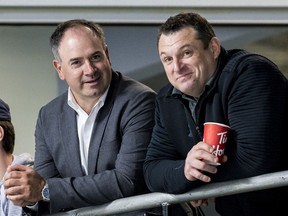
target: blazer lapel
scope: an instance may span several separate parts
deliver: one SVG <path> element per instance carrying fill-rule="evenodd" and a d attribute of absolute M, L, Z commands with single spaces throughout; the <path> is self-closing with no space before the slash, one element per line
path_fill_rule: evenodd
<path fill-rule="evenodd" d="M 102 143 L 103 138 L 107 125 L 108 120 L 112 109 L 112 102 L 109 103 L 109 104 L 105 106 L 105 105 L 100 109 L 95 121 L 91 137 L 89 149 L 88 164 L 88 174 L 95 174 L 95 170 L 96 170 L 99 153 L 99 149 Z"/>
<path fill-rule="evenodd" d="M 84 173 L 82 170 L 81 163 L 79 146 L 79 142 L 77 129 L 77 125 L 76 114 L 74 110 L 69 107 L 62 114 L 59 119 L 60 131 L 62 137 L 64 148 L 63 146 L 66 155 L 62 155 L 64 156 L 62 157 L 66 159 L 67 166 L 72 167 L 74 169 L 70 169 L 71 175 L 72 176 L 79 176 L 79 174 L 83 175 Z"/>

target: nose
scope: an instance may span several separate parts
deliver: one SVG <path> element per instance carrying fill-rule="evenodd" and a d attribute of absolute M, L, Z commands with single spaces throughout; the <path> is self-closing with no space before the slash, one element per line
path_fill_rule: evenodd
<path fill-rule="evenodd" d="M 173 68 L 174 72 L 180 72 L 181 68 L 181 61 L 177 59 L 174 59 L 173 64 Z"/>
<path fill-rule="evenodd" d="M 95 72 L 96 68 L 96 67 L 92 61 L 88 60 L 85 62 L 85 71 L 84 69 L 85 74 L 91 74 Z"/>

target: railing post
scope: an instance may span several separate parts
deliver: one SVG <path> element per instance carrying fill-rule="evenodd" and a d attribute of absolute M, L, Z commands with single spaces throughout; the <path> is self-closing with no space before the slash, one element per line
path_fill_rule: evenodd
<path fill-rule="evenodd" d="M 162 215 L 164 216 L 168 216 L 168 215 L 169 211 L 168 213 L 169 209 L 168 208 L 170 204 L 166 202 L 162 203 Z"/>

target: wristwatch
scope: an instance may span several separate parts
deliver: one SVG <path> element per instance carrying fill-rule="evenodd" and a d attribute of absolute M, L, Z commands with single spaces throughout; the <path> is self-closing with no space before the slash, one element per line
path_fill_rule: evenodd
<path fill-rule="evenodd" d="M 50 200 L 49 188 L 47 182 L 46 183 L 43 188 L 41 192 L 42 197 L 43 201 L 49 202 Z"/>

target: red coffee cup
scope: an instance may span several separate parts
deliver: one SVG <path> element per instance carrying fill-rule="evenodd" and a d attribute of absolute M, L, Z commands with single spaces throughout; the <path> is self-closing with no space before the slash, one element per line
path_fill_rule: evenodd
<path fill-rule="evenodd" d="M 220 165 L 220 164 L 222 161 L 224 153 L 225 147 L 230 129 L 231 128 L 227 125 L 215 122 L 207 122 L 205 123 L 204 124 L 204 131 L 203 142 L 213 146 L 214 150 L 212 153 L 213 154 L 217 156 L 218 158 L 219 163 L 212 165 Z"/>

